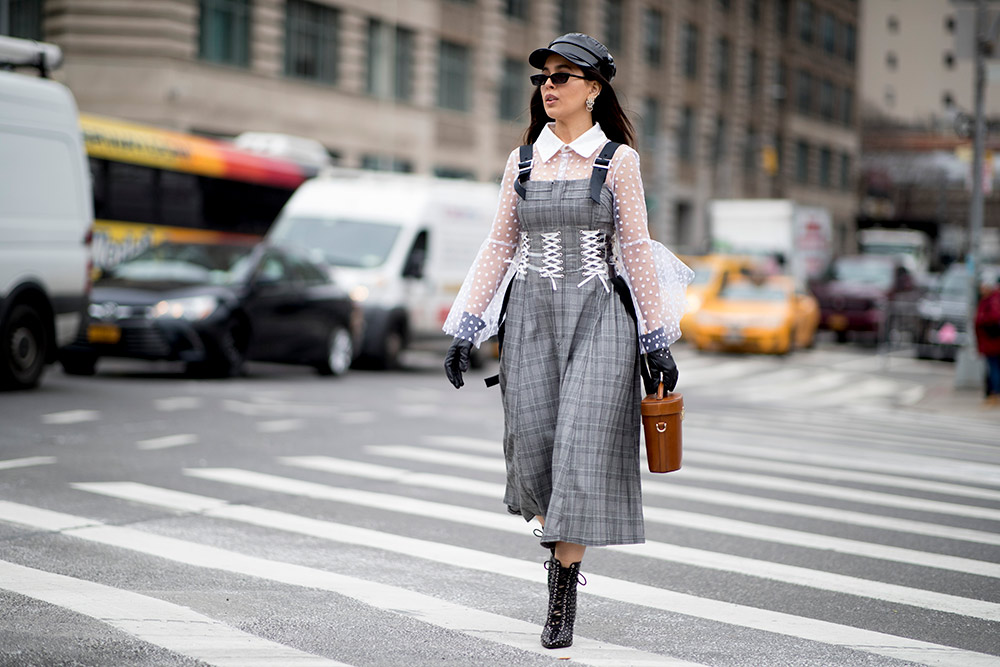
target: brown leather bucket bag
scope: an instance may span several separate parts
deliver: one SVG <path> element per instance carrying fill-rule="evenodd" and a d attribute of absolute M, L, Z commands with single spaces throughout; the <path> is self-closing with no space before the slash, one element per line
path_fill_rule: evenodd
<path fill-rule="evenodd" d="M 665 394 L 664 386 L 661 382 L 655 395 L 647 395 L 641 402 L 641 413 L 644 431 L 649 471 L 656 473 L 664 473 L 678 470 L 681 466 L 682 439 L 681 434 L 681 423 L 684 417 L 683 395 L 675 392 Z"/>

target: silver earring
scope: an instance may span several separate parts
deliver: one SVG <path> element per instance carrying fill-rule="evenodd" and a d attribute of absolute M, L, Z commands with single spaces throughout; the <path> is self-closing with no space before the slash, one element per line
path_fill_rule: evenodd
<path fill-rule="evenodd" d="M 596 98 L 587 98 L 586 102 L 585 104 L 588 111 L 588 112 L 592 112 L 594 108 Z"/>

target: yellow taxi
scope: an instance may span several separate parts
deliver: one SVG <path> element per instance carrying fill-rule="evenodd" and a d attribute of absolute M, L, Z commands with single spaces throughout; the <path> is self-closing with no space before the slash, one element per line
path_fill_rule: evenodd
<path fill-rule="evenodd" d="M 695 271 L 695 276 L 686 289 L 687 306 L 686 311 L 680 322 L 682 337 L 687 338 L 693 335 L 693 322 L 697 313 L 705 303 L 714 297 L 730 277 L 735 277 L 751 268 L 751 262 L 743 257 L 717 254 L 700 256 L 681 256 L 682 261 Z"/>
<path fill-rule="evenodd" d="M 729 278 L 717 294 L 701 306 L 691 322 L 693 344 L 700 350 L 711 349 L 780 354 L 786 354 L 796 348 L 813 346 L 820 317 L 818 303 L 814 297 L 796 286 L 796 282 L 789 276 L 743 277 Z"/>

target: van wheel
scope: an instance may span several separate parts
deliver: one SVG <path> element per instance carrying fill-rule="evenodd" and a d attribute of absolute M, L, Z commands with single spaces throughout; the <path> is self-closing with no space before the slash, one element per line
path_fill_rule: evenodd
<path fill-rule="evenodd" d="M 12 310 L 8 319 L 0 325 L 0 386 L 7 388 L 29 388 L 37 385 L 43 372 L 48 351 L 49 343 L 42 317 L 34 307 L 26 304 L 17 304 Z"/>
<path fill-rule="evenodd" d="M 340 376 L 347 372 L 353 359 L 354 353 L 354 348 L 350 333 L 347 329 L 339 325 L 335 325 L 328 338 L 326 357 L 318 363 L 316 367 L 318 374 L 325 376 Z"/>
<path fill-rule="evenodd" d="M 384 369 L 397 369 L 400 365 L 400 359 L 405 343 L 405 339 L 402 330 L 397 327 L 393 327 L 387 332 L 383 340 L 381 359 L 379 361 L 379 365 Z"/>

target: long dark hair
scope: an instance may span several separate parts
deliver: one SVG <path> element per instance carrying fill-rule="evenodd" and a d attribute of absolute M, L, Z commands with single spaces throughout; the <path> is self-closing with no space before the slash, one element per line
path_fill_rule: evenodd
<path fill-rule="evenodd" d="M 600 125 L 606 136 L 612 141 L 634 147 L 634 127 L 624 112 L 612 87 L 597 71 L 589 68 L 583 68 L 583 72 L 587 79 L 599 82 L 602 86 L 600 94 L 596 97 L 592 116 L 593 120 Z M 534 144 L 545 125 L 553 120 L 546 114 L 541 87 L 536 87 L 529 104 L 530 122 L 522 138 L 523 144 Z"/>

